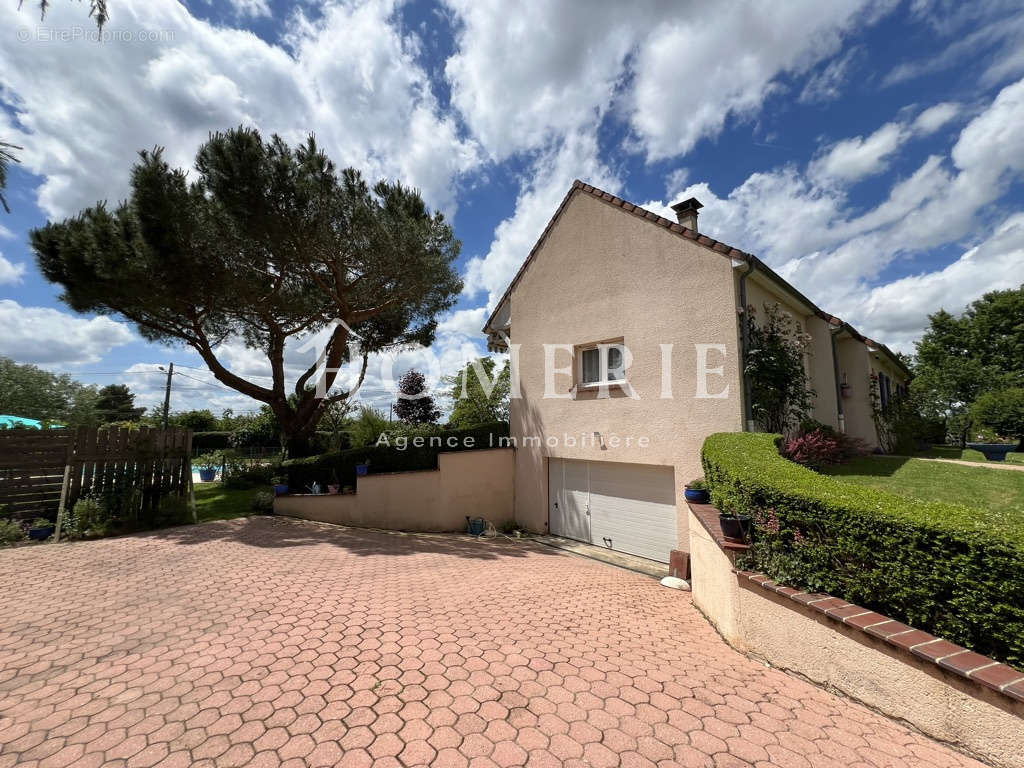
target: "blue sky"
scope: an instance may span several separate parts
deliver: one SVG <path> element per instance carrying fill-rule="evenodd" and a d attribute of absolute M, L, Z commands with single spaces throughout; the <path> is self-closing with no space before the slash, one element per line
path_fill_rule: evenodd
<path fill-rule="evenodd" d="M 663 213 L 671 203 L 695 194 L 703 203 L 701 230 L 763 258 L 817 303 L 880 340 L 906 352 L 939 305 L 955 312 L 986 291 L 1024 283 L 1024 11 L 1019 2 L 958 3 L 939 0 L 792 0 L 786 3 L 587 2 L 519 3 L 479 0 L 276 3 L 269 0 L 112 0 L 107 41 L 76 39 L 91 30 L 82 4 L 57 0 L 43 22 L 32 7 L 0 3 L 0 138 L 25 147 L 9 184 L 10 215 L 0 214 L 0 354 L 100 383 L 127 381 L 147 406 L 159 401 L 162 382 L 156 366 L 172 359 L 190 377 L 177 380 L 174 407 L 251 408 L 254 404 L 215 384 L 192 352 L 147 344 L 121 319 L 74 316 L 39 274 L 27 246 L 27 231 L 97 201 L 123 198 L 134 151 L 162 144 L 173 162 L 186 168 L 207 132 L 245 123 L 296 140 L 313 131 L 336 161 L 361 168 L 368 176 L 399 178 L 420 188 L 429 204 L 454 217 L 466 287 L 455 311 L 443 319 L 435 349 L 442 374 L 482 346 L 479 328 L 575 177 Z M 258 353 L 227 344 L 222 358 L 246 376 L 266 374 Z M 379 373 L 370 376 L 365 394 L 374 403 L 389 400 Z M 426 359 L 411 352 L 394 364 L 397 372 Z M 289 363 L 299 371 L 304 359 L 295 352 Z"/>

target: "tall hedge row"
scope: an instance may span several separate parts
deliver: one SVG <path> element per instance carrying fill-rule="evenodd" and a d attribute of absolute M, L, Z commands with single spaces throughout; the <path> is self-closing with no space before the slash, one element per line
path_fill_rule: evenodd
<path fill-rule="evenodd" d="M 369 462 L 369 474 L 405 471 L 438 469 L 438 454 L 445 452 L 498 447 L 499 439 L 509 437 L 509 425 L 502 421 L 460 430 L 448 430 L 438 434 L 441 444 L 431 443 L 429 437 L 422 437 L 423 445 L 416 446 L 411 436 L 405 448 L 400 448 L 395 438 L 390 438 L 390 445 L 371 446 L 338 451 L 301 459 L 288 460 L 282 463 L 282 471 L 286 473 L 290 489 L 300 492 L 317 482 L 323 487 L 331 483 L 343 486 L 356 486 L 356 465 Z"/>
<path fill-rule="evenodd" d="M 229 448 L 229 439 L 232 432 L 222 431 L 209 431 L 205 432 L 193 432 L 192 447 L 194 453 L 203 453 L 218 450 L 225 450 Z"/>
<path fill-rule="evenodd" d="M 704 444 L 702 458 L 713 501 L 719 509 L 751 514 L 754 518 L 754 543 L 742 567 L 764 572 L 781 583 L 805 590 L 826 592 L 884 614 L 1024 670 L 1024 528 L 1019 520 L 993 518 L 961 505 L 921 501 L 842 482 L 800 466 L 779 455 L 779 435 L 732 433 L 711 435 Z"/>

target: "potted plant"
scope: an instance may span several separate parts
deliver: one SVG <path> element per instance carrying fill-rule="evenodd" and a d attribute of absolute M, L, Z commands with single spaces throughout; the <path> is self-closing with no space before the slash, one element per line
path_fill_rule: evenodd
<path fill-rule="evenodd" d="M 357 476 L 367 476 L 369 471 L 370 461 L 368 458 L 364 462 L 356 465 L 356 472 Z"/>
<path fill-rule="evenodd" d="M 39 517 L 33 520 L 29 528 L 29 540 L 44 540 L 49 538 L 55 532 L 55 524 L 44 518 Z"/>
<path fill-rule="evenodd" d="M 340 482 L 339 482 L 337 469 L 333 469 L 331 475 L 331 482 L 327 484 L 328 494 L 331 495 L 337 495 L 340 490 Z"/>
<path fill-rule="evenodd" d="M 271 480 L 275 496 L 281 496 L 287 494 L 289 489 L 286 478 L 276 474 Z"/>
<path fill-rule="evenodd" d="M 224 454 L 220 451 L 213 451 L 199 456 L 194 459 L 194 463 L 198 468 L 198 473 L 200 477 L 200 482 L 207 483 L 215 481 L 218 468 L 223 466 L 224 462 Z"/>
<path fill-rule="evenodd" d="M 751 516 L 741 514 L 737 514 L 731 511 L 725 511 L 720 513 L 720 525 L 724 536 L 728 539 L 745 542 L 749 540 L 751 523 Z"/>
<path fill-rule="evenodd" d="M 693 480 L 686 484 L 684 495 L 687 501 L 702 504 L 707 504 L 710 500 L 710 494 L 705 480 L 701 477 Z"/>

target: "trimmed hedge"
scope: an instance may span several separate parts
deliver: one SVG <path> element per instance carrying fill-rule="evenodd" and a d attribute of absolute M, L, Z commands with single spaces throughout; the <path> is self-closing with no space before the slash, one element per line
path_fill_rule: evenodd
<path fill-rule="evenodd" d="M 316 482 L 323 486 L 334 484 L 354 487 L 356 483 L 356 465 L 369 461 L 369 474 L 406 471 L 438 469 L 438 453 L 498 447 L 498 439 L 509 437 L 509 425 L 502 421 L 460 430 L 451 430 L 440 433 L 441 445 L 431 444 L 428 437 L 423 438 L 424 445 L 416 447 L 410 437 L 406 449 L 399 449 L 395 444 L 395 438 L 391 438 L 391 446 L 370 446 L 339 451 L 301 459 L 287 460 L 282 464 L 282 472 L 287 474 L 289 488 L 300 492 Z"/>
<path fill-rule="evenodd" d="M 959 505 L 922 501 L 850 484 L 814 472 L 779 456 L 779 435 L 743 433 L 713 434 L 704 443 L 702 459 L 713 502 L 719 509 L 753 514 L 755 535 L 753 546 L 741 566 L 765 573 L 781 583 L 805 590 L 825 592 L 871 609 L 994 658 L 1024 669 L 1024 526 L 1020 520 L 1002 519 Z"/>
<path fill-rule="evenodd" d="M 232 433 L 225 431 L 209 431 L 205 432 L 193 432 L 192 445 L 193 452 L 199 454 L 217 450 L 225 450 L 229 448 L 229 438 Z"/>

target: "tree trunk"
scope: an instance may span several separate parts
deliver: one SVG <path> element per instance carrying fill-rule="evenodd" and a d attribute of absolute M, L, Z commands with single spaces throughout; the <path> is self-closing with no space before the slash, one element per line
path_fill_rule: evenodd
<path fill-rule="evenodd" d="M 311 435 L 307 433 L 301 433 L 285 437 L 285 449 L 287 458 L 304 458 L 315 454 L 315 452 Z"/>

